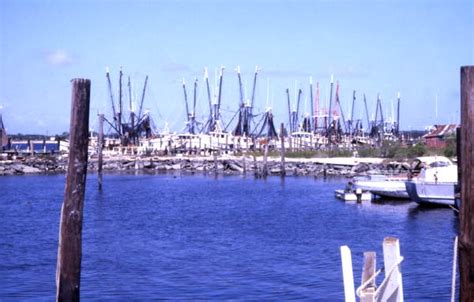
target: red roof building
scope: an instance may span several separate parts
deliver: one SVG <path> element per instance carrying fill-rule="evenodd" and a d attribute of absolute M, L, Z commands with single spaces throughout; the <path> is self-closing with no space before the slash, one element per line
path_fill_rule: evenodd
<path fill-rule="evenodd" d="M 456 128 L 459 126 L 455 124 L 449 124 L 445 125 L 435 125 L 428 134 L 427 134 L 423 136 L 426 146 L 430 148 L 438 148 L 438 149 L 447 147 L 446 146 L 446 137 L 451 135 L 455 135 L 456 133 Z"/>

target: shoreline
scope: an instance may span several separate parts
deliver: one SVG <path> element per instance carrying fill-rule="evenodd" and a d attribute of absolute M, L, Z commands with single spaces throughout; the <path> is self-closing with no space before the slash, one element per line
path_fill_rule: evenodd
<path fill-rule="evenodd" d="M 304 176 L 351 176 L 364 173 L 370 170 L 377 170 L 383 173 L 402 173 L 407 171 L 402 162 L 388 162 L 381 158 L 360 158 L 356 157 L 326 158 L 285 158 L 285 163 L 283 171 L 280 157 L 268 157 L 265 165 L 264 156 L 239 156 L 224 154 L 217 157 L 210 156 L 182 155 L 173 156 L 111 155 L 104 155 L 103 162 L 103 173 L 133 171 L 158 172 L 174 172 L 179 171 L 189 173 L 201 172 L 228 175 L 251 174 L 260 177 L 269 175 Z M 6 160 L 0 160 L 0 176 L 67 173 L 67 155 L 59 155 L 43 154 L 16 159 Z M 88 158 L 88 172 L 97 172 L 98 160 L 96 156 Z"/>

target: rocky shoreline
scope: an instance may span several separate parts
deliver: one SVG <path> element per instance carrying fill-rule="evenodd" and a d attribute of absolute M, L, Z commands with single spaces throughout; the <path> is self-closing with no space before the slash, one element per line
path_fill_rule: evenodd
<path fill-rule="evenodd" d="M 253 174 L 258 177 L 268 175 L 305 176 L 351 176 L 357 174 L 362 174 L 368 171 L 377 171 L 381 173 L 391 173 L 406 172 L 409 168 L 403 163 L 393 162 L 387 163 L 378 158 L 367 159 L 363 158 L 320 158 L 302 159 L 289 158 L 285 159 L 284 173 L 282 173 L 280 158 L 269 157 L 265 165 L 263 157 L 222 155 L 218 157 L 188 156 L 163 157 L 155 156 L 148 157 L 142 156 L 128 156 L 117 155 L 103 157 L 103 172 L 124 172 L 129 171 L 160 172 L 213 173 L 228 175 L 239 174 Z M 32 156 L 7 160 L 0 160 L 0 175 L 50 174 L 57 173 L 65 173 L 67 169 L 67 155 L 43 155 L 41 156 Z M 88 160 L 88 172 L 98 171 L 98 160 L 95 156 Z"/>

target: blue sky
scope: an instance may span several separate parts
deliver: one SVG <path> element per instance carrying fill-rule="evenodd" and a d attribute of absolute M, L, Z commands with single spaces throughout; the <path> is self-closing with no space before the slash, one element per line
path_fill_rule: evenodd
<path fill-rule="evenodd" d="M 375 112 L 376 93 L 380 93 L 385 116 L 391 116 L 396 103 L 397 92 L 401 92 L 401 129 L 423 129 L 427 124 L 459 122 L 459 66 L 474 64 L 474 1 L 420 1 L 306 1 L 302 0 L 182 1 L 62 1 L 4 0 L 0 2 L 0 112 L 9 133 L 29 133 L 54 134 L 69 130 L 71 78 L 89 78 L 92 82 L 91 111 L 91 128 L 97 127 L 96 114 L 100 112 L 110 116 L 111 109 L 104 68 L 109 67 L 117 100 L 118 74 L 121 65 L 125 76 L 131 76 L 135 99 L 139 99 L 145 76 L 150 76 L 144 107 L 149 110 L 158 129 L 168 123 L 172 130 L 180 130 L 184 127 L 185 113 L 181 79 L 185 78 L 188 85 L 188 96 L 192 99 L 192 82 L 196 76 L 199 81 L 197 117 L 202 120 L 206 119 L 208 106 L 203 77 L 204 66 L 209 68 L 211 84 L 214 84 L 214 71 L 225 65 L 222 100 L 224 121 L 228 121 L 238 107 L 239 91 L 235 67 L 241 65 L 246 95 L 250 97 L 253 72 L 256 64 L 261 68 L 257 84 L 256 111 L 261 113 L 268 106 L 272 107 L 277 124 L 288 121 L 285 89 L 289 87 L 293 101 L 295 88 L 303 88 L 302 111 L 309 112 L 309 76 L 321 85 L 321 104 L 328 98 L 331 73 L 339 81 L 341 102 L 345 114 L 349 116 L 353 90 L 357 91 L 355 118 L 365 119 L 362 97 L 366 93 L 370 113 Z"/>

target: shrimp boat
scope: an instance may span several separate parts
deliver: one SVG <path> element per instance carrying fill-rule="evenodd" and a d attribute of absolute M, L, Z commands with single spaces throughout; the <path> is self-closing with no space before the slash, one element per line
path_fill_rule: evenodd
<path fill-rule="evenodd" d="M 442 156 L 428 156 L 426 157 L 417 157 L 410 166 L 410 172 L 405 174 L 395 175 L 374 174 L 363 176 L 358 176 L 353 179 L 354 188 L 358 188 L 364 191 L 368 191 L 377 196 L 384 198 L 410 199 L 405 183 L 409 180 L 417 178 L 424 167 L 429 168 L 451 166 L 454 164 L 447 158 Z"/>

